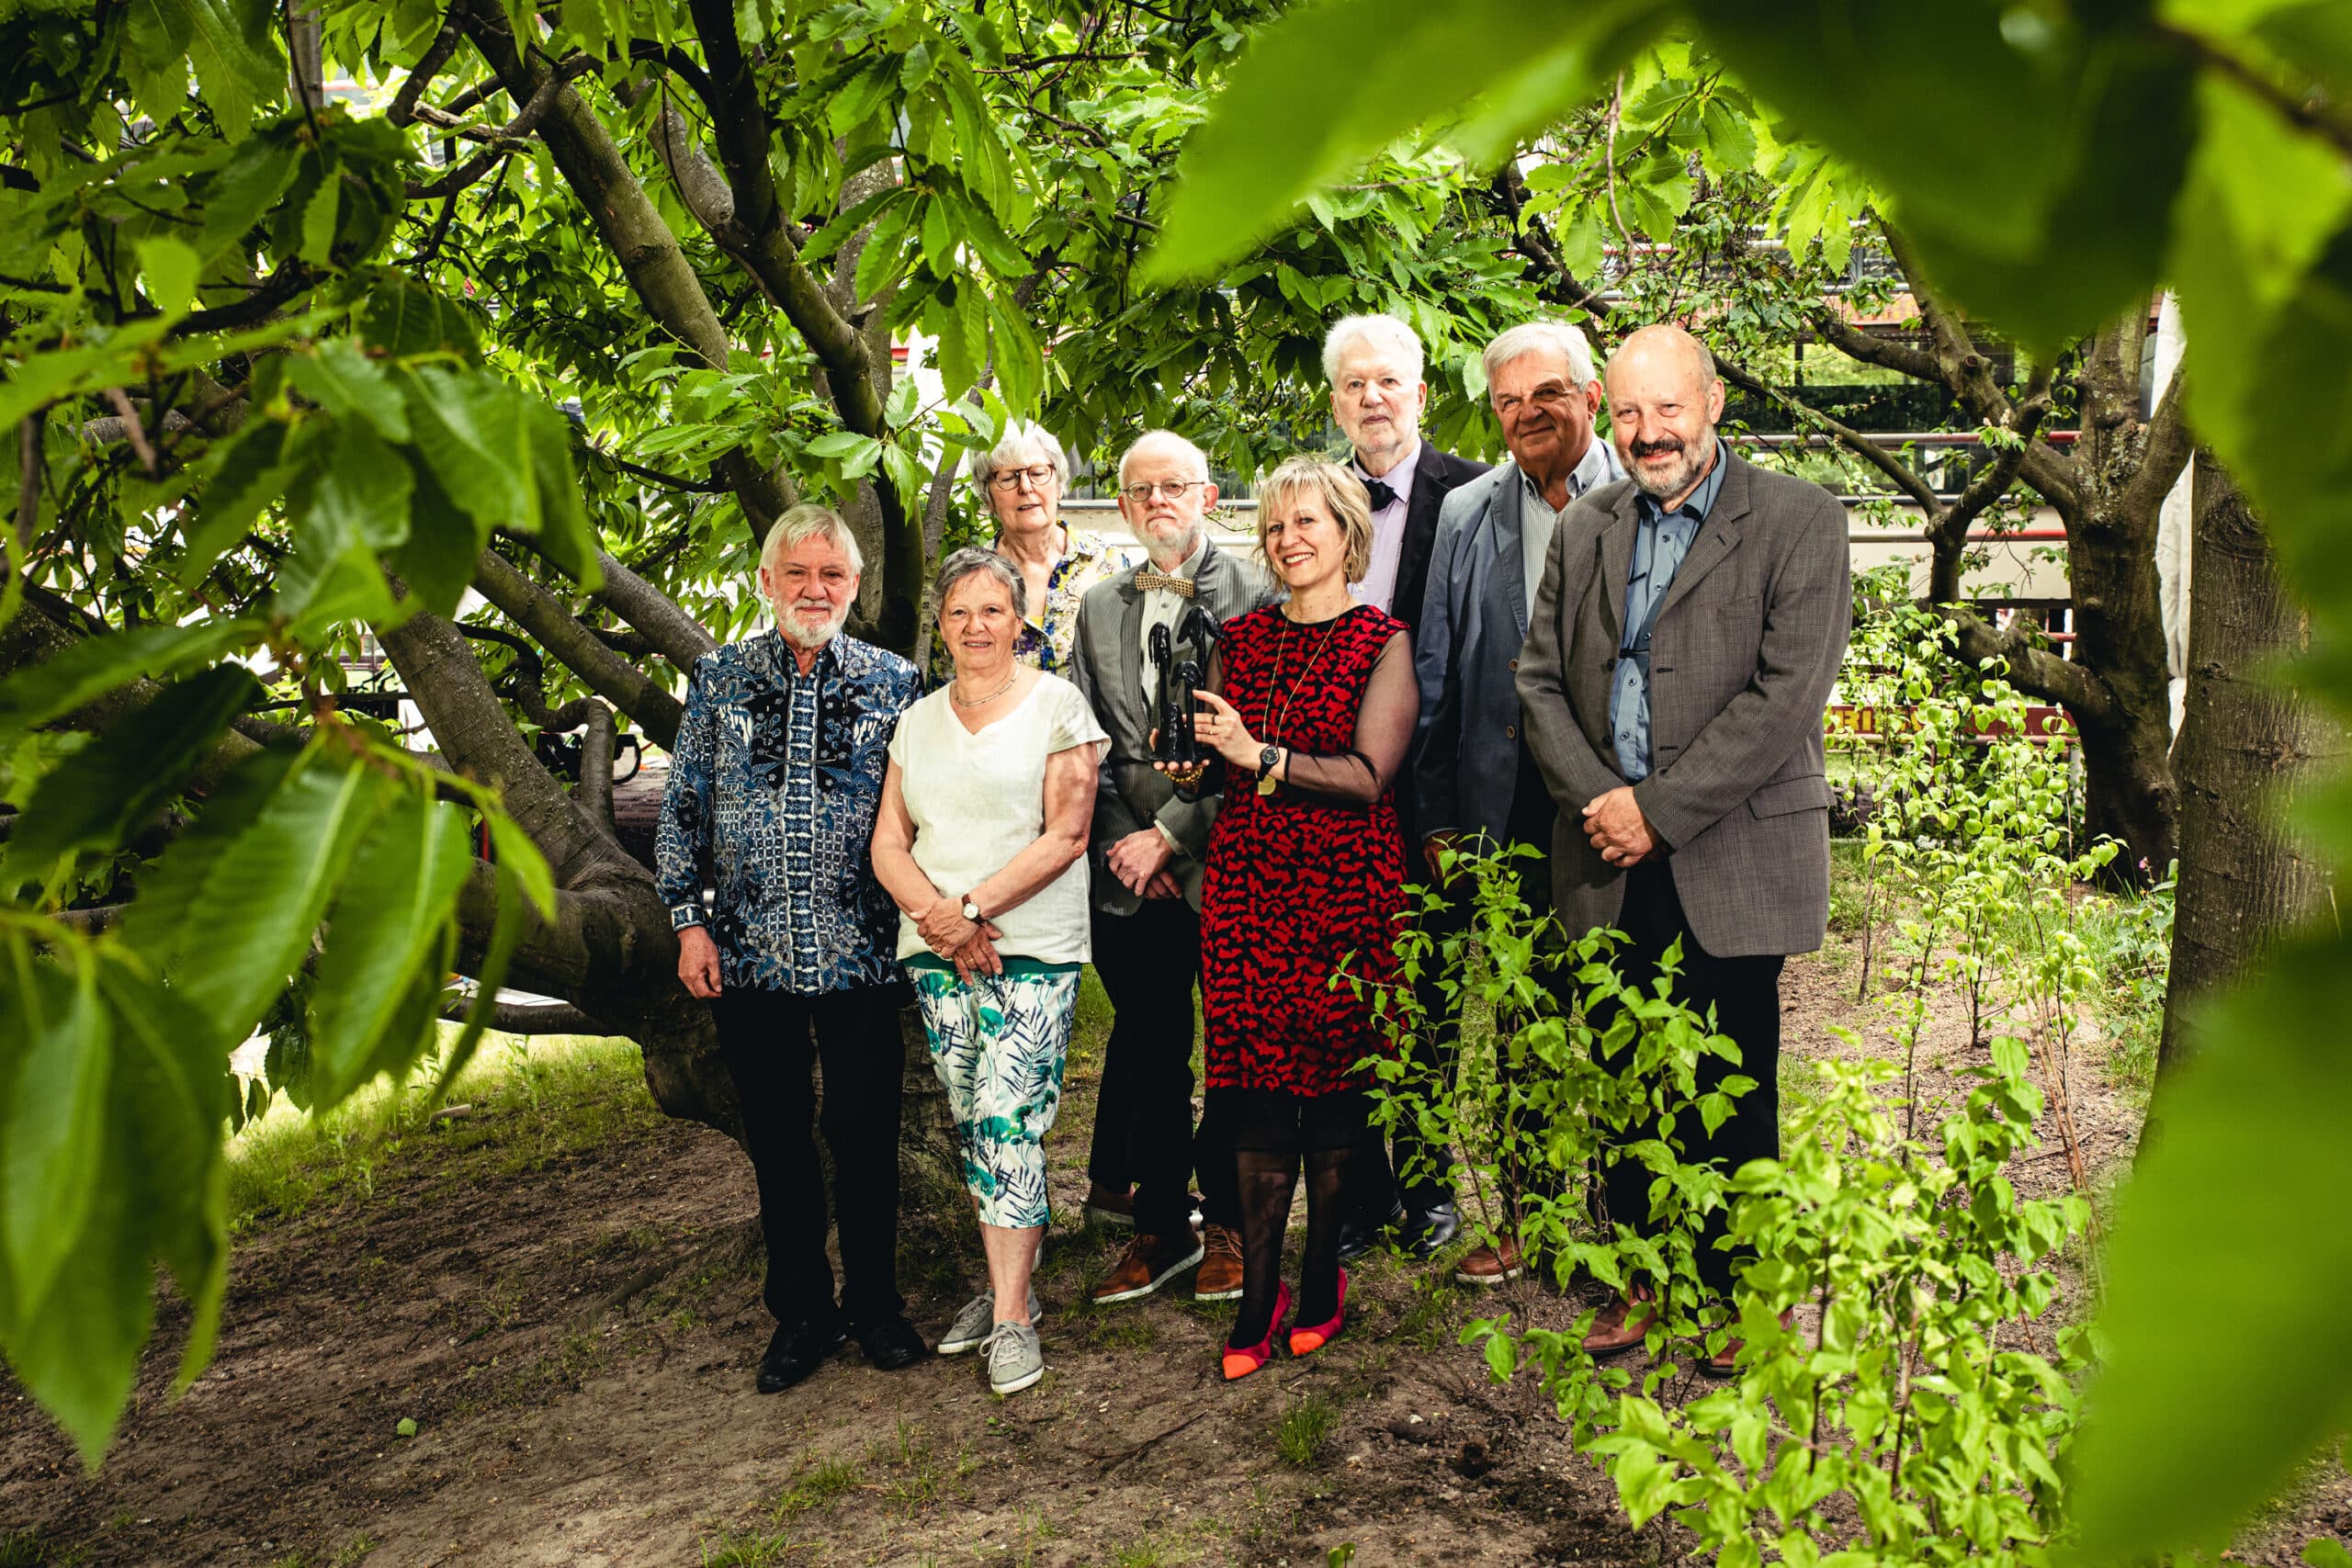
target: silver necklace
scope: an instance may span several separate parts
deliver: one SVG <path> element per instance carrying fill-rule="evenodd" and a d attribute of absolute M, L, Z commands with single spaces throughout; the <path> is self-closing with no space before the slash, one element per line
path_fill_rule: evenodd
<path fill-rule="evenodd" d="M 963 697 L 951 686 L 950 690 L 951 699 L 959 706 L 970 708 L 985 705 L 1003 694 L 1017 678 L 1020 670 L 1017 665 L 1002 684 L 984 697 L 968 700 Z"/>

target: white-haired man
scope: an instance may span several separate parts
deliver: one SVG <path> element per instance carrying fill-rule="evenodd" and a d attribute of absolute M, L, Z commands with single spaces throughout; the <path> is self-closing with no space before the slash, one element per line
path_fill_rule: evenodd
<path fill-rule="evenodd" d="M 868 850 L 896 722 L 922 688 L 910 661 L 841 634 L 862 571 L 857 543 L 837 513 L 806 504 L 788 511 L 767 533 L 756 580 L 776 627 L 707 655 L 695 664 L 657 830 L 657 885 L 678 932 L 680 978 L 692 995 L 708 1000 L 719 1048 L 734 1080 L 768 1250 L 764 1299 L 778 1325 L 757 1370 L 758 1390 L 775 1393 L 806 1378 L 852 1334 L 873 1366 L 896 1371 L 928 1352 L 905 1315 L 895 1279 L 900 1068 L 897 909 L 873 876 Z M 816 1107 L 811 1071 L 820 1061 L 824 1088 L 821 1132 L 833 1162 L 843 1283 L 838 1305 L 826 1253 L 826 1188 L 810 1128 Z"/>
<path fill-rule="evenodd" d="M 1356 598 L 1396 615 L 1413 629 L 1417 644 L 1441 507 L 1449 494 L 1487 470 L 1488 466 L 1431 447 L 1421 439 L 1419 427 L 1428 395 L 1423 346 L 1412 329 L 1394 315 L 1350 315 L 1334 323 L 1324 339 L 1323 358 L 1334 418 L 1351 445 L 1353 471 L 1365 484 L 1372 503 L 1373 547 L 1370 570 L 1351 590 Z M 1343 1261 L 1368 1251 L 1383 1229 L 1395 1225 L 1400 1245 L 1415 1256 L 1430 1257 L 1453 1238 L 1459 1224 L 1451 1191 L 1431 1179 L 1398 1180 L 1376 1129 L 1369 1131 L 1350 1162 L 1349 1194 L 1340 1248 Z M 1409 774 L 1397 780 L 1396 796 L 1408 843 L 1418 841 L 1418 808 Z"/>
<path fill-rule="evenodd" d="M 1119 464 L 1119 508 L 1148 558 L 1087 591 L 1080 605 L 1072 674 L 1107 735 L 1092 822 L 1092 962 L 1115 1012 L 1099 1094 L 1093 1167 L 1132 1174 L 1135 1236 L 1092 1296 L 1103 1303 L 1146 1297 L 1196 1261 L 1195 1299 L 1229 1300 L 1241 1291 L 1236 1156 L 1213 1116 L 1193 1126 L 1195 993 L 1201 968 L 1199 917 L 1203 868 L 1216 799 L 1183 800 L 1152 762 L 1151 739 L 1163 645 L 1170 668 L 1189 660 L 1206 671 L 1216 627 L 1272 601 L 1265 581 L 1241 558 L 1216 549 L 1204 521 L 1217 496 L 1204 453 L 1173 432 L 1150 431 L 1131 445 Z M 1196 1240 L 1189 1219 L 1193 1172 L 1199 1172 L 1204 1234 Z"/>
<path fill-rule="evenodd" d="M 1491 400 L 1511 457 L 1505 465 L 1453 491 L 1442 509 L 1414 660 L 1422 700 L 1412 762 L 1422 852 L 1431 879 L 1446 847 L 1483 839 L 1491 845 L 1529 844 L 1548 854 L 1557 810 L 1527 743 L 1516 679 L 1552 536 L 1566 509 L 1588 492 L 1623 476 L 1609 444 L 1594 434 L 1602 392 L 1584 335 L 1574 326 L 1538 321 L 1510 328 L 1487 345 L 1483 361 Z M 1477 1247 L 1457 1266 L 1456 1280 L 1487 1286 L 1517 1276 L 1521 1267 L 1518 1239 L 1506 1234 Z M 1532 901 L 1549 897 L 1549 869 L 1541 863 L 1522 870 L 1522 887 Z M 1450 1026 L 1435 1039 L 1432 1067 L 1451 1077 L 1454 1042 Z M 1444 999 L 1432 985 L 1424 1003 L 1442 1011 Z M 1400 1162 L 1416 1146 L 1398 1133 Z"/>

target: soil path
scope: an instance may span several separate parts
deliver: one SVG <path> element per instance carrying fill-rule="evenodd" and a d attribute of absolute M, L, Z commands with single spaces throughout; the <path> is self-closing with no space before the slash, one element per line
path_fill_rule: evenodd
<path fill-rule="evenodd" d="M 1468 1317 L 1502 1307 L 1563 1327 L 1581 1303 L 1529 1287 L 1503 1301 L 1452 1288 L 1445 1271 L 1379 1256 L 1356 1271 L 1351 1331 L 1330 1352 L 1224 1387 L 1215 1361 L 1227 1311 L 1166 1298 L 1097 1313 L 1072 1307 L 1115 1249 L 1109 1238 L 1057 1227 L 1041 1280 L 1049 1378 L 1013 1401 L 994 1400 L 970 1356 L 880 1375 L 848 1350 L 806 1384 L 774 1399 L 752 1393 L 749 1368 L 764 1343 L 750 1169 L 724 1137 L 644 1112 L 598 1148 L 567 1154 L 522 1177 L 413 1158 L 356 1192 L 240 1242 L 217 1360 L 184 1398 L 166 1400 L 175 1307 L 106 1470 L 90 1479 L 32 1404 L 0 1379 L 0 1562 L 127 1564 L 1322 1564 L 1351 1545 L 1357 1563 L 1654 1563 L 1680 1555 L 1662 1529 L 1631 1533 L 1604 1476 L 1577 1458 L 1531 1380 L 1498 1387 L 1456 1335 Z M 1874 1009 L 1853 1003 L 1853 944 L 1838 936 L 1788 971 L 1788 1050 L 1800 1062 L 1840 1050 L 1829 1024 L 1875 1031 Z M 969 1236 L 944 1231 L 906 1238 L 913 1315 L 934 1334 L 980 1274 Z M 2072 1083 L 2075 1116 L 2095 1165 L 2124 1152 L 2137 1111 L 2086 1063 Z M 1054 1147 L 1057 1204 L 1075 1214 L 1097 1058 L 1078 1057 Z M 1940 1013 L 1921 1055 L 1922 1089 L 1972 1058 L 1958 1015 Z M 2066 1179 L 2055 1144 L 2025 1182 L 2044 1190 Z"/>

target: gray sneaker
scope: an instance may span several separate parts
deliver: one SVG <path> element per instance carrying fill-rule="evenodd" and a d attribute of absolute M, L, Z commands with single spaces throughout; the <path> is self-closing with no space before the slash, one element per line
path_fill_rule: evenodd
<path fill-rule="evenodd" d="M 973 1299 L 959 1312 L 936 1347 L 936 1353 L 943 1356 L 959 1354 L 981 1348 L 988 1340 L 995 1325 L 992 1292 L 983 1292 Z M 1027 1307 L 1032 1325 L 1044 1315 L 1042 1305 L 1033 1288 L 1028 1293 Z"/>
<path fill-rule="evenodd" d="M 1046 1371 L 1037 1332 L 1032 1325 L 1009 1323 L 996 1324 L 988 1347 L 989 1382 L 992 1392 L 999 1395 L 1009 1395 L 1029 1388 L 1041 1379 Z"/>

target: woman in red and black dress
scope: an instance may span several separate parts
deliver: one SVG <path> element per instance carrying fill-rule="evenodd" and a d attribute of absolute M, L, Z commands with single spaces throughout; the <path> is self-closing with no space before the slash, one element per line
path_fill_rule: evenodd
<path fill-rule="evenodd" d="M 1345 1277 L 1338 1263 L 1340 1198 L 1349 1151 L 1369 1111 L 1364 1059 L 1391 1050 L 1365 997 L 1330 981 L 1351 954 L 1350 973 L 1376 983 L 1392 977 L 1407 863 L 1392 784 L 1403 765 L 1419 709 L 1408 633 L 1402 621 L 1351 599 L 1348 586 L 1367 572 L 1372 541 L 1368 496 L 1358 479 L 1336 463 L 1298 457 L 1281 466 L 1259 490 L 1260 550 L 1290 597 L 1229 624 L 1196 728 L 1202 742 L 1226 761 L 1224 795 L 1207 851 L 1202 918 L 1207 1093 L 1221 1097 L 1238 1142 L 1244 1258 L 1244 1292 L 1223 1360 L 1228 1380 L 1262 1367 L 1292 1300 L 1280 1277 L 1284 1233 L 1302 1157 L 1308 1180 L 1308 1227 L 1290 1353 L 1307 1355 L 1339 1334 L 1344 1320 Z"/>

